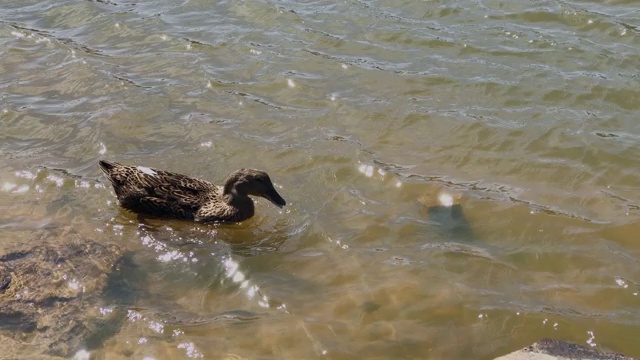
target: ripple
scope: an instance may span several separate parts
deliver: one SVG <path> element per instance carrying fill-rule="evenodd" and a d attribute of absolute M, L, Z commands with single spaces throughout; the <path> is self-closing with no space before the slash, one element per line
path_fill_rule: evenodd
<path fill-rule="evenodd" d="M 531 335 L 566 336 L 591 344 L 614 344 L 632 356 L 639 351 L 629 329 L 637 325 L 637 218 L 640 208 L 638 194 L 637 68 L 640 45 L 635 2 L 504 2 L 482 1 L 444 2 L 360 1 L 344 3 L 321 0 L 302 3 L 162 1 L 151 3 L 113 0 L 13 2 L 0 9 L 5 31 L 0 31 L 1 119 L 0 151 L 6 160 L 0 167 L 0 207 L 6 215 L 0 229 L 8 247 L 47 237 L 52 228 L 69 226 L 132 249 L 134 260 L 148 279 L 118 293 L 115 300 L 95 307 L 102 317 L 118 318 L 120 296 L 129 298 L 121 329 L 105 331 L 111 338 L 90 355 L 118 354 L 127 357 L 263 357 L 277 348 L 279 357 L 388 357 L 400 353 L 416 357 L 453 358 L 497 356 L 494 349 L 512 347 Z M 256 217 L 242 224 L 219 226 L 139 219 L 118 207 L 94 162 L 104 154 L 133 162 L 161 164 L 215 179 L 238 167 L 264 168 L 274 176 L 292 205 L 281 212 L 258 200 Z M 451 210 L 439 217 L 428 209 L 443 203 L 464 211 L 466 234 L 452 232 Z M 69 291 L 80 291 L 86 279 L 68 277 Z M 443 326 L 469 341 L 462 351 Z"/>

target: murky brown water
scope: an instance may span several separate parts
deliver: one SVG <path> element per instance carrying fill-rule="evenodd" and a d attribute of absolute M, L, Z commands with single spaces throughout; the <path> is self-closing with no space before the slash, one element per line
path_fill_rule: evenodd
<path fill-rule="evenodd" d="M 491 359 L 546 336 L 640 356 L 640 194 L 640 101 L 640 11 L 636 1 L 350 1 L 346 2 L 230 1 L 2 1 L 0 5 L 0 251 L 12 251 L 52 228 L 68 228 L 88 238 L 116 243 L 134 254 L 111 307 L 98 309 L 108 323 L 115 312 L 128 314 L 116 330 L 86 346 L 93 358 L 330 359 Z M 240 166 L 266 169 L 290 205 L 282 211 L 259 199 L 256 217 L 242 224 L 218 227 L 152 219 L 144 223 L 116 206 L 114 194 L 96 166 L 100 158 L 167 169 L 218 181 Z M 440 191 L 459 194 L 466 221 L 429 209 Z M 12 356 L 30 354 L 28 345 L 13 350 Z"/>

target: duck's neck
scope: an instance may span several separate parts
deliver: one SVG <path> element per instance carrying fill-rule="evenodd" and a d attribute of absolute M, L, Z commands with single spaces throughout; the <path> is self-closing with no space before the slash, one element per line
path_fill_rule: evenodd
<path fill-rule="evenodd" d="M 236 211 L 240 217 L 248 218 L 254 215 L 254 202 L 246 193 L 242 193 L 238 192 L 236 188 L 232 186 L 227 182 L 223 189 L 223 193 L 222 197 L 224 201 L 228 206 Z"/>

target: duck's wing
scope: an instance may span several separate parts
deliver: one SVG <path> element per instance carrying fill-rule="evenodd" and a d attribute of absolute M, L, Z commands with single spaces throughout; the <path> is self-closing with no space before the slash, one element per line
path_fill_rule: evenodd
<path fill-rule="evenodd" d="M 128 198 L 121 202 L 122 206 L 134 212 L 160 217 L 166 217 L 189 220 L 194 220 L 194 215 L 198 208 L 197 204 L 191 203 L 183 203 L 156 197 L 148 196 L 144 196 L 136 199 Z"/>
<path fill-rule="evenodd" d="M 164 171 L 154 170 L 155 174 L 141 172 L 136 174 L 136 179 L 133 183 L 136 187 L 140 189 L 140 193 L 170 201 L 177 202 L 183 204 L 192 204 L 197 203 L 206 197 L 209 197 L 212 192 L 217 192 L 217 187 L 207 181 L 191 178 L 181 174 L 172 173 Z"/>
<path fill-rule="evenodd" d="M 168 186 L 172 185 L 194 191 L 216 191 L 217 187 L 209 182 L 184 175 L 142 166 L 126 166 L 112 161 L 101 160 L 99 164 L 101 168 L 114 187 L 119 186 L 133 186 L 139 188 L 145 188 L 163 185 Z"/>
<path fill-rule="evenodd" d="M 184 175 L 141 166 L 124 166 L 114 162 L 100 161 L 100 166 L 112 183 L 117 196 L 122 206 L 136 212 L 141 212 L 161 216 L 174 216 L 182 218 L 189 218 L 193 216 L 184 215 L 197 211 L 205 199 L 217 195 L 218 188 L 209 182 Z"/>
<path fill-rule="evenodd" d="M 194 219 L 194 215 L 202 206 L 207 196 L 210 196 L 210 187 L 206 184 L 192 181 L 173 176 L 169 177 L 167 173 L 165 173 L 157 179 L 149 179 L 139 182 L 136 191 L 128 191 L 118 198 L 122 206 L 135 212 L 147 214 L 160 217 L 169 217 L 192 220 Z"/>
<path fill-rule="evenodd" d="M 156 174 L 144 173 L 141 176 L 141 181 L 145 183 L 146 187 L 151 187 L 162 193 L 167 193 L 174 192 L 188 194 L 193 194 L 199 196 L 203 196 L 212 192 L 218 192 L 218 187 L 207 181 L 190 177 L 185 175 L 159 170 L 149 169 Z"/>

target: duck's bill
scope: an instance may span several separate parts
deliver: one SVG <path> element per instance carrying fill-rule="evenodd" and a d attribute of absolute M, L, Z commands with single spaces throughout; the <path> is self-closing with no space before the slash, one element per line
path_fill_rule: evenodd
<path fill-rule="evenodd" d="M 281 208 L 286 205 L 286 201 L 274 190 L 276 189 L 272 189 L 264 194 L 264 197 L 275 205 Z"/>

